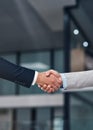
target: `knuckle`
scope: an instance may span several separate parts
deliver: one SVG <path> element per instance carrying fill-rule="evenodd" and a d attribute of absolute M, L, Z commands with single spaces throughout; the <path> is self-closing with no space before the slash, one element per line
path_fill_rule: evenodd
<path fill-rule="evenodd" d="M 51 82 L 54 83 L 55 81 L 54 77 L 52 80 L 51 78 Z"/>

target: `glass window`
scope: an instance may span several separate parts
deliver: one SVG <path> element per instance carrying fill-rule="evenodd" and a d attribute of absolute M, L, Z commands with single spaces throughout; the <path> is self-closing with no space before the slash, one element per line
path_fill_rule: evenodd
<path fill-rule="evenodd" d="M 22 130 L 20 129 L 25 130 L 30 130 L 30 126 L 31 124 L 30 120 L 31 114 L 30 109 L 23 108 L 25 109 L 17 109 L 17 118 L 16 127 L 18 130 Z"/>
<path fill-rule="evenodd" d="M 50 112 L 50 108 L 38 108 L 37 111 L 37 123 L 40 125 L 41 129 L 42 130 L 49 130 L 50 128 L 50 119 L 51 113 Z"/>
<path fill-rule="evenodd" d="M 64 51 L 60 49 L 60 50 L 55 51 L 54 64 L 54 69 L 60 73 L 63 73 L 64 71 Z M 62 93 L 61 89 L 59 89 L 59 90 L 54 93 Z"/>
<path fill-rule="evenodd" d="M 50 53 L 48 52 L 35 52 L 37 53 L 33 52 L 35 53 L 26 53 L 21 55 L 21 66 L 23 66 L 27 68 L 33 69 L 39 71 L 44 71 L 49 69 L 50 67 Z M 26 88 L 21 86 L 20 89 L 20 94 L 32 94 L 45 93 L 36 86 L 38 85 L 33 85 L 35 86 L 31 86 L 30 90 L 29 88 Z"/>
<path fill-rule="evenodd" d="M 64 51 L 62 50 L 59 50 L 55 51 L 55 57 L 54 66 L 55 70 L 59 71 L 61 74 L 64 70 Z"/>
<path fill-rule="evenodd" d="M 75 94 L 73 95 L 72 93 L 71 98 L 71 105 L 70 109 L 71 121 L 70 120 L 71 124 L 71 130 L 89 130 L 87 129 L 92 130 L 93 128 L 93 104 L 89 98 L 89 97 L 91 98 L 93 97 L 93 93 L 88 93 L 90 92 L 84 93 L 85 92 L 80 92 L 80 93 L 75 95 Z"/>
<path fill-rule="evenodd" d="M 64 124 L 63 115 L 64 115 L 63 112 L 63 107 L 59 108 L 55 108 L 54 117 L 53 126 L 53 130 L 63 130 L 63 122 Z"/>
<path fill-rule="evenodd" d="M 15 84 L 12 82 L 2 79 L 0 79 L 0 95 L 6 95 L 15 94 Z M 12 55 L 2 55 L 0 56 L 7 60 L 13 63 L 16 63 L 16 55 L 14 54 L 10 54 Z"/>
<path fill-rule="evenodd" d="M 92 101 L 93 97 L 93 92 L 88 91 L 79 92 L 78 93 L 76 92 L 69 94 L 71 95 L 70 104 L 70 117 L 71 121 L 70 119 L 71 130 L 89 130 L 87 129 L 91 130 L 93 129 L 93 125 L 92 121 L 93 115 L 93 105 Z M 87 53 L 85 52 L 90 52 L 89 48 L 89 44 L 85 37 L 84 37 L 80 31 L 79 27 L 78 29 L 77 27 L 74 23 L 74 22 L 71 21 L 71 71 L 81 71 L 91 69 L 93 69 L 92 62 L 92 58 L 90 54 L 92 53 Z"/>

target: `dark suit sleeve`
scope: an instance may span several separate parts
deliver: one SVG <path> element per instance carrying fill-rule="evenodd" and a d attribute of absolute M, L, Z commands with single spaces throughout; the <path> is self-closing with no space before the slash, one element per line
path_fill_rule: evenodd
<path fill-rule="evenodd" d="M 1 78 L 14 82 L 18 84 L 26 87 L 30 87 L 32 83 L 34 77 L 35 71 L 30 69 L 25 68 L 12 63 L 2 58 L 0 58 L 0 78 Z"/>

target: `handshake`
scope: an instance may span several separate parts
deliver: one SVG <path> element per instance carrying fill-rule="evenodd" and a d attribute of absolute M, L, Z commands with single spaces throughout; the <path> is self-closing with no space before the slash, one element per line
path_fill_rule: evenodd
<path fill-rule="evenodd" d="M 39 88 L 42 88 L 40 89 L 46 92 L 51 93 L 56 91 L 61 87 L 62 83 L 62 79 L 60 74 L 56 71 L 52 70 L 49 70 L 45 72 L 38 72 L 37 81 L 36 79 L 36 84 L 37 84 Z"/>

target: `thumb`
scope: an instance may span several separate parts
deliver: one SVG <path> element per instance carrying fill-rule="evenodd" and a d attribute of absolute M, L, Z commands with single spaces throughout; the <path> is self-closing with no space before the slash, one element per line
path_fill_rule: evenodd
<path fill-rule="evenodd" d="M 49 70 L 47 71 L 46 72 L 46 76 L 50 76 L 52 74 L 58 78 L 59 77 L 60 77 L 59 73 L 57 71 L 53 70 Z"/>
<path fill-rule="evenodd" d="M 48 71 L 46 71 L 46 76 L 48 77 L 52 74 L 50 70 Z"/>

